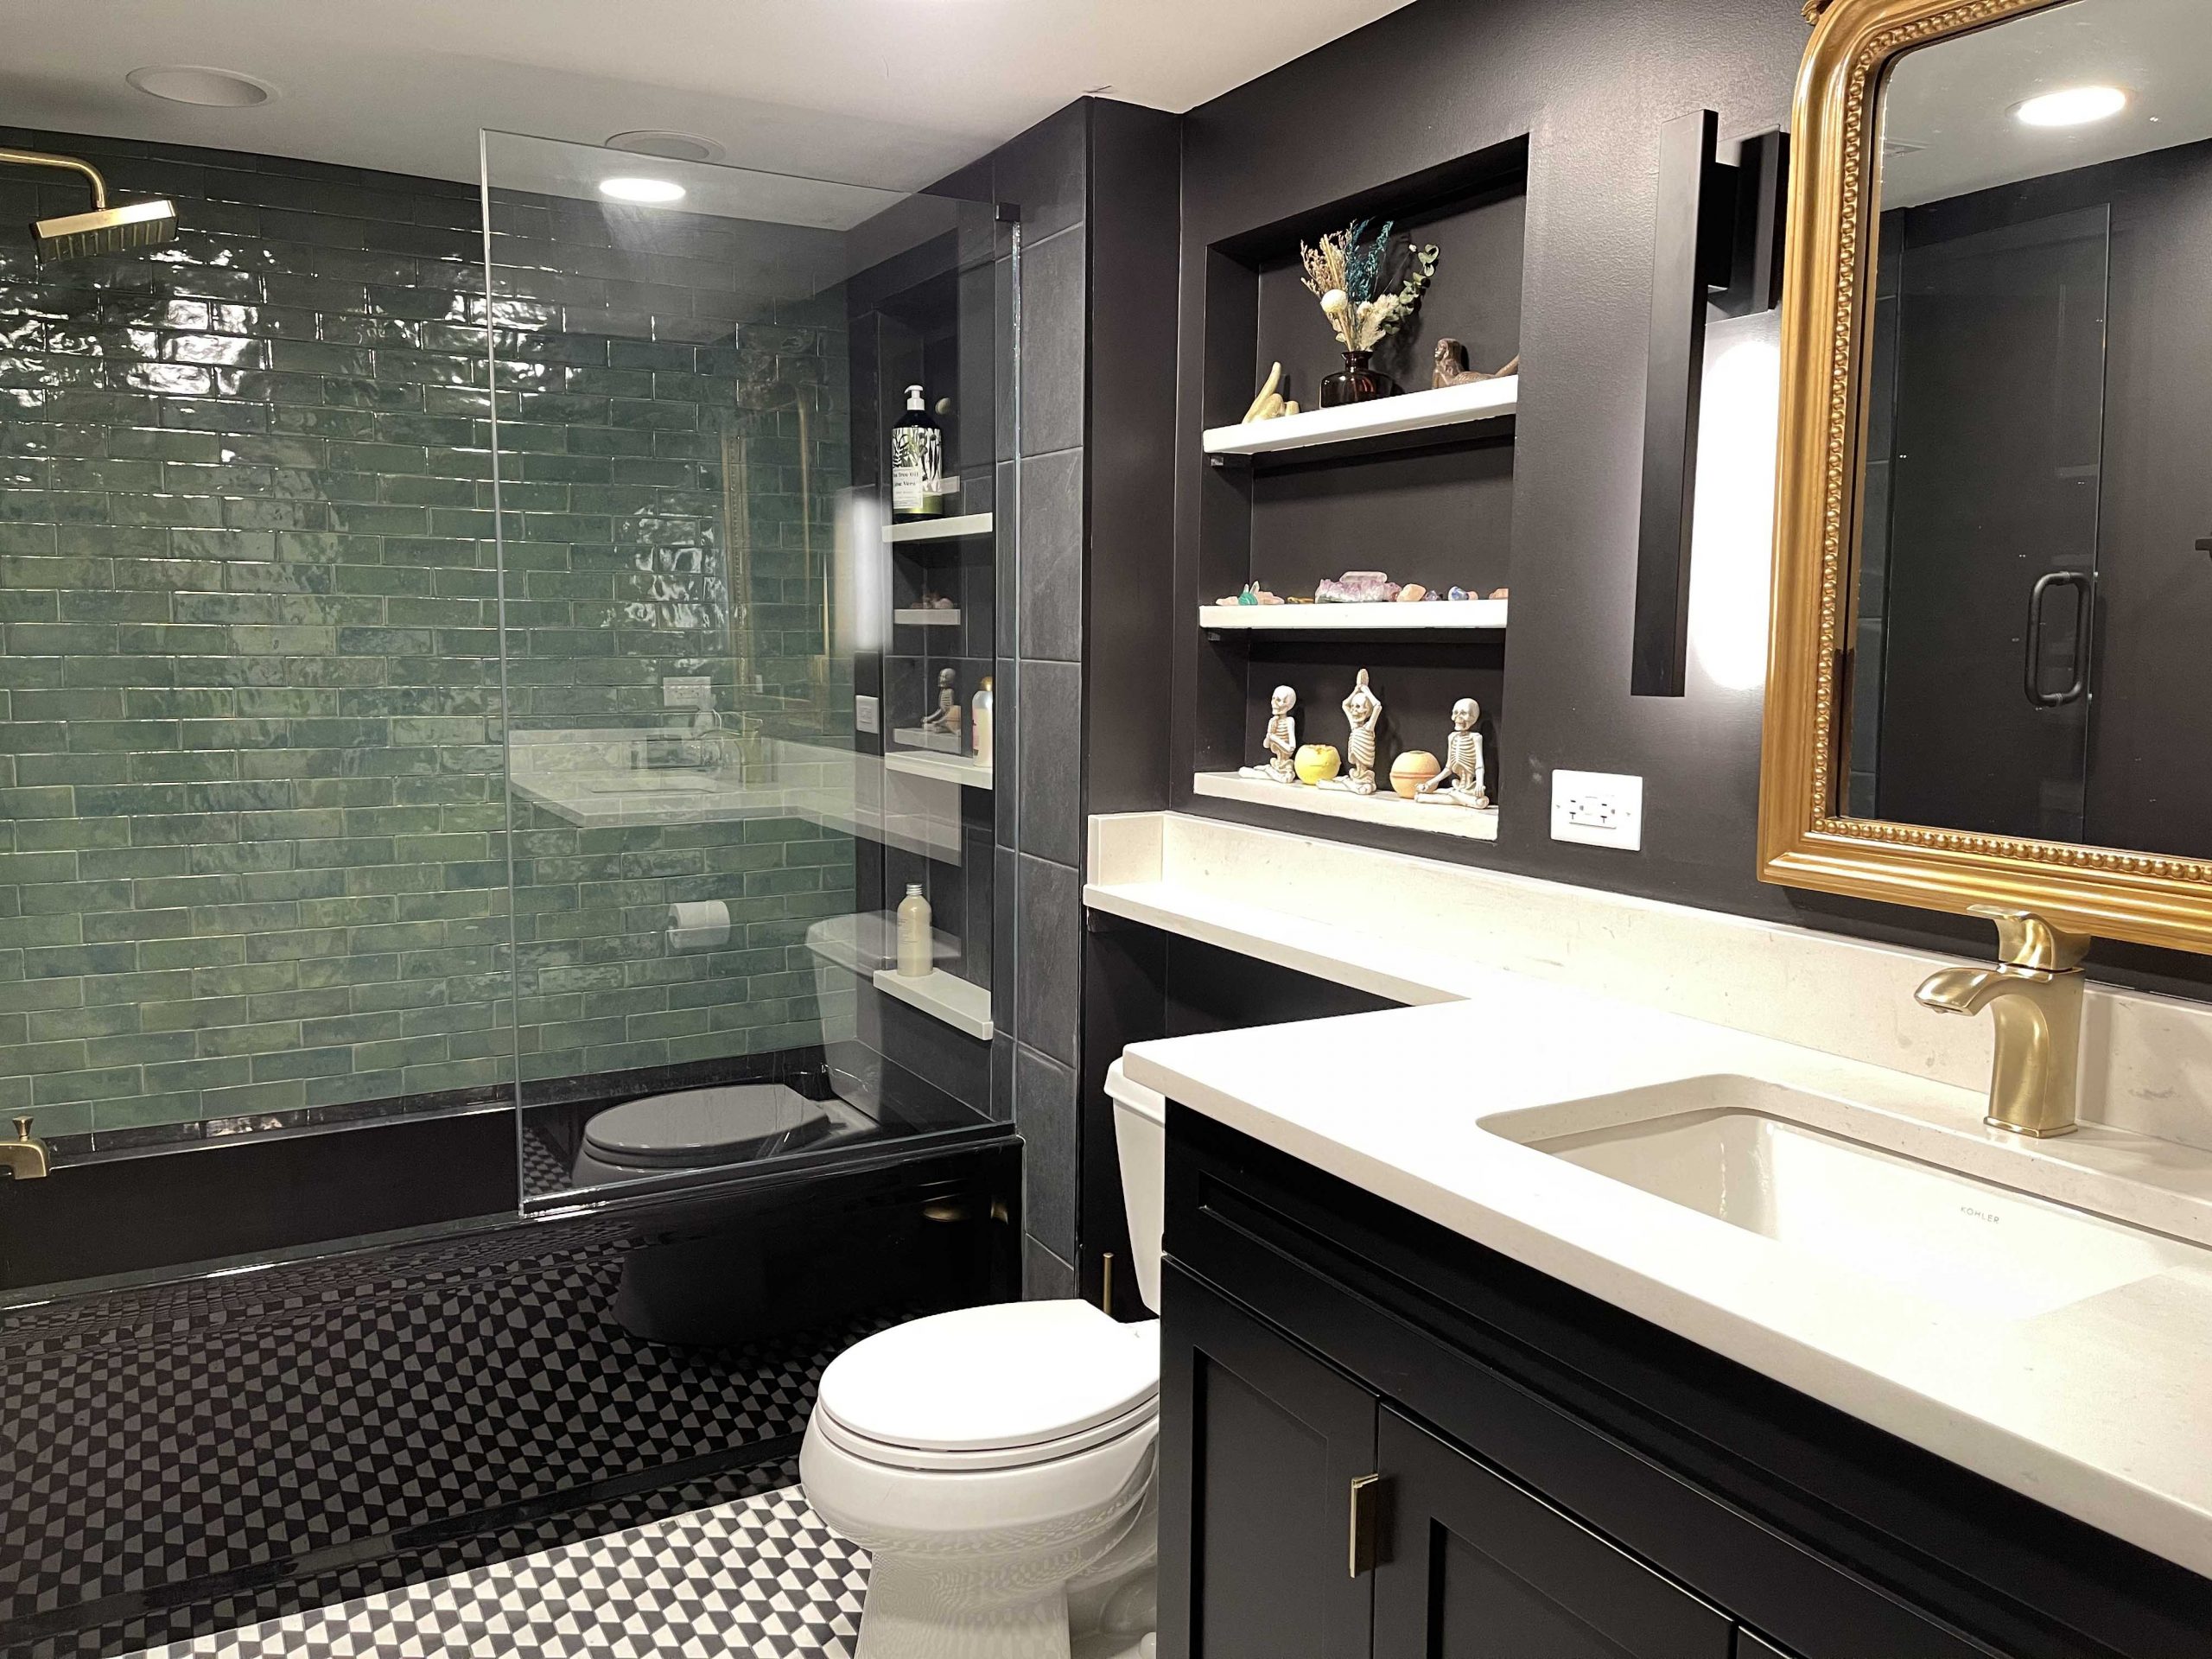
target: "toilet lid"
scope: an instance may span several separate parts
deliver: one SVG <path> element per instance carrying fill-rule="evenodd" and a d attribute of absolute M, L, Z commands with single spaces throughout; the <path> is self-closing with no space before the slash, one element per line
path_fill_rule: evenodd
<path fill-rule="evenodd" d="M 1062 1440 L 1133 1413 L 1156 1396 L 1159 1376 L 1158 1324 L 1122 1325 L 1079 1300 L 978 1306 L 920 1319 L 871 1336 L 840 1355 L 824 1371 L 819 1389 L 819 1406 L 851 1433 L 885 1446 L 947 1452 L 1004 1450 Z"/>
<path fill-rule="evenodd" d="M 709 1087 L 642 1098 L 601 1112 L 589 1120 L 584 1135 L 590 1154 L 606 1162 L 635 1167 L 690 1167 L 755 1158 L 770 1150 L 786 1150 L 820 1137 L 833 1126 L 826 1108 L 779 1083 Z"/>

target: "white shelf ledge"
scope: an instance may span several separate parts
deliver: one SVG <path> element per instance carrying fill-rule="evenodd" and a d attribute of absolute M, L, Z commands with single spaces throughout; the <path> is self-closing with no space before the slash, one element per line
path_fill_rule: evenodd
<path fill-rule="evenodd" d="M 962 621 L 962 612 L 957 608 L 925 607 L 900 607 L 893 609 L 893 619 L 896 625 L 930 627 L 958 627 Z"/>
<path fill-rule="evenodd" d="M 1318 409 L 1268 421 L 1209 429 L 1204 433 L 1204 449 L 1210 455 L 1255 455 L 1326 444 L 1334 445 L 1513 416 L 1516 412 L 1518 375 L 1327 409 Z"/>
<path fill-rule="evenodd" d="M 882 758 L 886 770 L 953 783 L 963 786 L 990 791 L 994 786 L 992 766 L 977 762 L 973 757 L 936 753 L 925 750 L 893 750 L 887 751 Z"/>
<path fill-rule="evenodd" d="M 971 1038 L 988 1042 L 995 1034 L 989 989 L 939 969 L 920 977 L 902 976 L 894 968 L 877 970 L 872 977 L 877 990 L 908 1004 Z"/>
<path fill-rule="evenodd" d="M 1496 841 L 1498 834 L 1497 809 L 1479 810 L 1439 803 L 1422 804 L 1400 798 L 1384 784 L 1374 796 L 1362 796 L 1344 791 L 1246 778 L 1236 773 L 1201 772 L 1193 778 L 1197 795 L 1346 820 L 1387 824 L 1402 829 L 1485 842 Z"/>
<path fill-rule="evenodd" d="M 1198 613 L 1201 627 L 1211 631 L 1288 632 L 1501 632 L 1506 629 L 1510 600 L 1468 600 L 1455 601 L 1202 606 Z"/>
<path fill-rule="evenodd" d="M 956 539 L 991 534 L 994 527 L 994 514 L 985 512 L 887 524 L 882 529 L 882 540 L 887 543 L 925 542 Z"/>

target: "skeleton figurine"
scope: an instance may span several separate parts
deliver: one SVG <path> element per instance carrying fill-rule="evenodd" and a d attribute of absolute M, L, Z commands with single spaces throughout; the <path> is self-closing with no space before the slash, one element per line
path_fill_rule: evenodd
<path fill-rule="evenodd" d="M 946 667 L 938 675 L 938 708 L 921 720 L 920 729 L 927 733 L 958 734 L 962 725 L 962 712 L 955 702 L 956 671 Z"/>
<path fill-rule="evenodd" d="M 1268 758 L 1263 765 L 1241 768 L 1239 776 L 1287 784 L 1297 782 L 1294 766 L 1297 742 L 1295 723 L 1291 714 L 1296 704 L 1295 692 L 1288 685 L 1277 686 L 1271 697 L 1271 715 L 1262 737 Z"/>
<path fill-rule="evenodd" d="M 1341 704 L 1350 727 L 1346 757 L 1349 774 L 1335 782 L 1338 788 L 1362 795 L 1374 795 L 1376 791 L 1377 729 L 1382 712 L 1382 702 L 1370 687 L 1368 670 L 1358 670 L 1356 686 Z"/>
<path fill-rule="evenodd" d="M 1449 736 L 1444 767 L 1437 774 L 1417 786 L 1415 798 L 1421 804 L 1452 804 L 1483 810 L 1491 805 L 1487 794 L 1483 737 L 1476 728 L 1480 707 L 1474 698 L 1461 698 L 1452 709 L 1452 730 Z"/>

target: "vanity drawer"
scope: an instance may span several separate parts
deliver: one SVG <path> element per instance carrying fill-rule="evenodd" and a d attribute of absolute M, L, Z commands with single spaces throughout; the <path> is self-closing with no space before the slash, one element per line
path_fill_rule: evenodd
<path fill-rule="evenodd" d="M 2212 1647 L 2211 1584 L 1189 1111 L 1171 1107 L 1166 1248 L 1170 1259 L 1534 1493 L 1760 1631 L 1800 1659 L 2201 1659 Z M 1177 1312 L 1172 1294 L 1164 1313 L 1172 1346 Z"/>

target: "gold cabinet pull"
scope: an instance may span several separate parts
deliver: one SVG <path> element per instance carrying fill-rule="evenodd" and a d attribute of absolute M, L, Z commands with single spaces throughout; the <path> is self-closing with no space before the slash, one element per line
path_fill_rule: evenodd
<path fill-rule="evenodd" d="M 1351 1482 L 1349 1491 L 1348 1574 L 1357 1579 L 1376 1565 L 1379 1510 L 1384 1478 L 1378 1471 L 1357 1478 Z"/>

